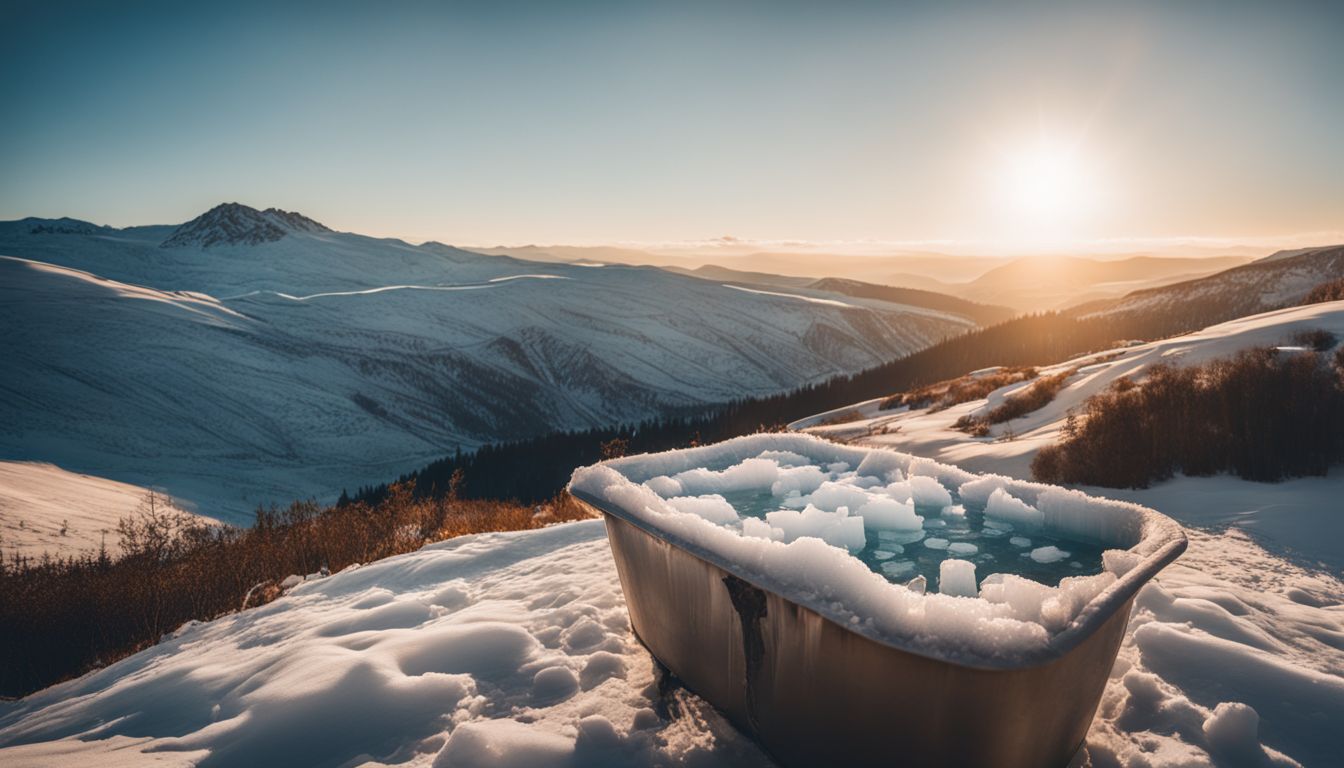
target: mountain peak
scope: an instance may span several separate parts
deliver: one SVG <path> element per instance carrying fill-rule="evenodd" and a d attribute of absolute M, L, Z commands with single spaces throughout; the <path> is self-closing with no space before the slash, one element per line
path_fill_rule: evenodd
<path fill-rule="evenodd" d="M 293 232 L 331 232 L 329 228 L 301 214 L 274 208 L 260 210 L 236 202 L 222 203 L 179 227 L 160 245 L 165 248 L 191 246 L 206 248 L 217 245 L 253 245 L 276 241 Z"/>

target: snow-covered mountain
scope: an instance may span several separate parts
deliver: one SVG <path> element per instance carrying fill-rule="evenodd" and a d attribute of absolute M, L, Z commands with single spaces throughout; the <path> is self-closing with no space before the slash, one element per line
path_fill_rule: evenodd
<path fill-rule="evenodd" d="M 299 215 L 226 204 L 181 227 L 154 226 L 53 234 L 33 220 L 0 224 L 0 357 L 0 458 L 52 462 L 67 469 L 165 489 L 212 515 L 244 516 L 259 503 L 312 495 L 330 499 L 341 489 L 384 480 L 452 451 L 490 441 L 650 417 L 675 409 L 779 391 L 888 360 L 974 325 L 957 314 L 815 290 L 747 290 L 652 268 L 542 264 L 477 254 L 435 243 L 419 245 L 332 231 Z"/>
<path fill-rule="evenodd" d="M 279 240 L 288 234 L 296 232 L 317 233 L 332 232 L 329 228 L 301 214 L 272 208 L 261 211 L 236 203 L 224 203 L 177 228 L 170 237 L 160 245 L 165 248 L 192 247 L 206 248 L 218 245 L 252 245 Z"/>

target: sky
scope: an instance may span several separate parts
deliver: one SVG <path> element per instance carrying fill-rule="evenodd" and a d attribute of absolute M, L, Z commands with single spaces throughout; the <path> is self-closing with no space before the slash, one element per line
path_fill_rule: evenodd
<path fill-rule="evenodd" d="M 0 20 L 0 219 L 66 215 L 117 226 L 185 221 L 223 200 L 298 210 L 339 230 L 461 244 L 668 243 L 728 236 L 760 241 L 955 247 L 1084 248 L 1097 244 L 1178 240 L 1296 244 L 1344 239 L 1344 3 L 1258 2 L 1064 3 L 409 3 L 73 3 L 6 1 Z"/>

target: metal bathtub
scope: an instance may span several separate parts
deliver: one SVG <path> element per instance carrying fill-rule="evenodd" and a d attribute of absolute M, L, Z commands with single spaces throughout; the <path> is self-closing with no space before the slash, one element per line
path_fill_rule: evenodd
<path fill-rule="evenodd" d="M 983 766 L 1036 768 L 1067 765 L 1083 744 L 1125 632 L 1135 592 L 1186 548 L 1185 536 L 1173 524 L 1158 541 L 1149 535 L 1142 560 L 1084 608 L 1071 626 L 1053 638 L 1047 652 L 1015 665 L 973 666 L 906 648 L 858 627 L 840 624 L 819 609 L 782 596 L 714 553 L 658 529 L 625 510 L 578 490 L 575 498 L 603 515 L 634 632 L 655 658 L 689 688 L 722 711 L 739 728 L 754 737 L 779 763 L 790 766 Z"/>

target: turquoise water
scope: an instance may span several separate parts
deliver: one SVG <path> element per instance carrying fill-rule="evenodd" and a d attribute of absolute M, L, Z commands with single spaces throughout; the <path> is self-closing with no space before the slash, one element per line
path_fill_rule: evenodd
<path fill-rule="evenodd" d="M 977 584 L 991 573 L 1011 573 L 1055 587 L 1063 577 L 1096 574 L 1102 571 L 1102 546 L 1047 534 L 1039 527 L 1008 523 L 986 518 L 981 509 L 967 506 L 965 515 L 941 516 L 941 508 L 916 505 L 916 513 L 924 517 L 923 529 L 918 531 L 865 531 L 867 546 L 854 556 L 892 583 L 905 584 L 917 576 L 925 576 L 929 591 L 936 591 L 941 561 L 948 558 L 967 560 L 975 564 Z M 722 494 L 742 517 L 764 518 L 766 513 L 783 508 L 780 499 L 764 490 Z M 1029 556 L 1033 549 L 1053 546 L 1068 553 L 1067 557 L 1048 563 L 1038 562 Z"/>

